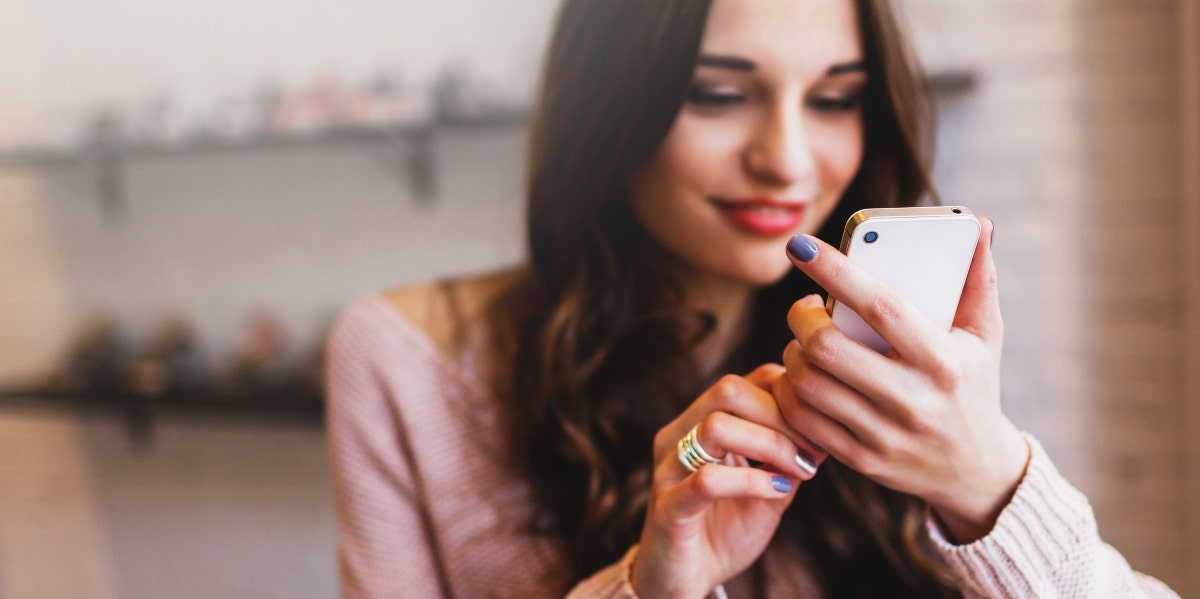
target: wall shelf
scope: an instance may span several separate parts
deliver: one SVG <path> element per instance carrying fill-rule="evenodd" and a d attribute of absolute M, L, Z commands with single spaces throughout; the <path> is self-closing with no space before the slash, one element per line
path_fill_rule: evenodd
<path fill-rule="evenodd" d="M 438 194 L 434 148 L 435 137 L 441 133 L 511 129 L 525 127 L 529 115 L 521 110 L 473 117 L 442 117 L 432 121 L 385 125 L 338 125 L 317 130 L 290 132 L 266 132 L 240 137 L 206 137 L 177 141 L 145 141 L 113 139 L 103 135 L 77 148 L 32 147 L 0 150 L 0 169 L 34 170 L 57 167 L 82 167 L 93 171 L 100 203 L 104 213 L 111 219 L 119 218 L 125 206 L 124 171 L 131 162 L 137 161 L 321 146 L 354 146 L 366 143 L 393 144 L 402 155 L 397 167 L 404 175 L 412 197 L 420 203 L 436 201 Z"/>
<path fill-rule="evenodd" d="M 254 422 L 289 423 L 301 426 L 319 428 L 323 426 L 324 403 L 319 397 L 287 398 L 271 395 L 263 399 L 233 399 L 213 393 L 203 392 L 147 397 L 124 393 L 53 392 L 37 390 L 11 390 L 0 390 L 0 410 L 58 408 L 76 413 L 107 415 L 120 418 L 124 425 L 127 439 L 131 444 L 144 445 L 153 443 L 156 423 L 163 418 L 177 419 L 228 420 Z"/>

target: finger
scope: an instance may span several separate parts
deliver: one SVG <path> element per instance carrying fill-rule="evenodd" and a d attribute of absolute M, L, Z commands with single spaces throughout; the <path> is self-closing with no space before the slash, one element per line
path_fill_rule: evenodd
<path fill-rule="evenodd" d="M 804 480 L 811 478 L 814 473 L 796 461 L 798 447 L 788 436 L 777 430 L 744 420 L 724 412 L 713 412 L 697 425 L 694 440 L 705 452 L 718 459 L 725 456 L 736 455 L 764 464 L 768 469 Z M 682 469 L 683 464 L 677 459 Z"/>
<path fill-rule="evenodd" d="M 862 446 L 850 430 L 840 423 L 821 412 L 804 400 L 796 396 L 787 382 L 781 378 L 776 383 L 776 394 L 789 426 L 814 443 L 820 446 L 820 455 L 819 462 L 823 462 L 826 455 L 837 457 L 848 455 L 853 451 L 859 451 Z"/>
<path fill-rule="evenodd" d="M 784 363 L 788 370 L 788 382 L 795 397 L 844 427 L 861 443 L 871 446 L 877 446 L 878 437 L 876 432 L 885 429 L 889 424 L 877 405 L 855 389 L 809 362 L 797 341 L 792 341 L 784 351 Z"/>
<path fill-rule="evenodd" d="M 780 376 L 785 372 L 785 368 L 778 364 L 768 363 L 760 366 L 746 376 L 745 379 L 765 391 L 770 391 L 775 379 Z"/>
<path fill-rule="evenodd" d="M 789 351 L 802 353 L 807 361 L 858 391 L 875 400 L 881 400 L 891 395 L 890 391 L 897 386 L 897 381 L 903 381 L 909 378 L 908 371 L 901 365 L 880 355 L 872 349 L 853 340 L 839 330 L 833 323 L 818 296 L 810 296 L 794 304 L 788 314 L 787 321 L 798 342 L 794 348 L 791 343 L 785 350 L 785 359 Z M 793 370 L 793 365 L 785 361 L 787 371 Z M 789 377 L 794 378 L 794 373 L 789 373 Z"/>
<path fill-rule="evenodd" d="M 755 499 L 780 500 L 779 509 L 784 510 L 794 495 L 793 491 L 798 485 L 794 479 L 755 468 L 744 468 L 721 465 L 709 465 L 701 468 L 676 485 L 666 488 L 658 499 L 658 503 L 668 516 L 678 519 L 688 519 L 702 516 L 717 501 L 725 499 Z"/>
<path fill-rule="evenodd" d="M 803 261 L 789 249 L 788 255 L 793 264 L 840 302 L 853 310 L 901 355 L 911 362 L 921 364 L 938 350 L 930 347 L 932 340 L 947 336 L 946 332 L 938 329 L 901 295 L 856 265 L 835 248 L 812 236 L 798 234 L 789 245 L 807 243 L 817 250 L 808 261 Z"/>
<path fill-rule="evenodd" d="M 965 284 L 953 326 L 967 331 L 983 339 L 988 345 L 997 346 L 1003 341 L 1003 324 L 1000 310 L 996 269 L 992 252 L 992 242 L 995 226 L 991 219 L 981 218 L 981 233 Z"/>
<path fill-rule="evenodd" d="M 672 426 L 670 442 L 674 443 L 684 435 L 691 426 L 700 421 L 713 412 L 725 412 L 740 418 L 780 432 L 789 437 L 798 446 L 804 442 L 802 437 L 790 428 L 784 420 L 773 393 L 740 376 L 728 375 L 723 377 L 699 397 Z M 672 445 L 671 452 L 676 449 Z"/>

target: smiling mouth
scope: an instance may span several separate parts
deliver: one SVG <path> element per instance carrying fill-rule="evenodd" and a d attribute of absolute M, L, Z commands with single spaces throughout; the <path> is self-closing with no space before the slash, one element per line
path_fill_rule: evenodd
<path fill-rule="evenodd" d="M 730 201 L 713 199 L 713 202 L 730 223 L 740 230 L 754 235 L 774 237 L 792 232 L 802 221 L 808 206 L 807 202 L 782 201 L 773 199 L 757 199 Z"/>

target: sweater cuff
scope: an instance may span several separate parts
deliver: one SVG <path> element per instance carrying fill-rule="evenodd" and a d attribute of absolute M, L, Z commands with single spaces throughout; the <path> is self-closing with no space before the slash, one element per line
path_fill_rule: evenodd
<path fill-rule="evenodd" d="M 957 545 L 947 539 L 932 516 L 927 519 L 927 529 L 937 550 L 966 586 L 983 596 L 1035 596 L 1059 565 L 1072 559 L 1079 548 L 1098 536 L 1092 510 L 1085 496 L 1068 483 L 1057 471 L 1042 446 L 1027 432 L 1025 436 L 1031 450 L 1030 460 L 1025 474 L 1008 505 L 1003 508 L 992 530 L 982 538 L 965 545 Z"/>
<path fill-rule="evenodd" d="M 632 566 L 636 557 L 639 545 L 634 544 L 619 561 L 597 572 L 577 585 L 568 595 L 568 599 L 639 599 L 631 585 Z"/>

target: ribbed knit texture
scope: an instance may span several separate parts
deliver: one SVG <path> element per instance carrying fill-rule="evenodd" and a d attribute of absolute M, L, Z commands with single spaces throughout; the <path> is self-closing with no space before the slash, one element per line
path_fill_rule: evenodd
<path fill-rule="evenodd" d="M 965 596 L 995 598 L 1058 597 L 1117 598 L 1140 597 L 1177 597 L 1175 593 L 1158 580 L 1133 571 L 1118 551 L 1100 540 L 1092 511 L 1086 497 L 1062 478 L 1040 444 L 1030 435 L 1025 436 L 1032 450 L 1029 466 L 1011 501 L 1000 514 L 992 531 L 985 537 L 967 545 L 956 545 L 948 541 L 932 518 L 927 523 L 927 529 L 947 563 L 959 573 Z"/>
<path fill-rule="evenodd" d="M 382 298 L 374 295 L 357 301 L 343 313 L 329 341 L 327 359 L 328 434 L 335 486 L 340 582 L 345 598 L 428 598 L 547 597 L 565 584 L 561 541 L 531 536 L 524 526 L 536 515 L 529 486 L 513 468 L 498 427 L 498 405 L 485 386 Z M 1058 474 L 1039 444 L 1030 438 L 1033 452 L 1027 473 L 990 535 L 962 547 L 948 543 L 932 521 L 927 527 L 942 555 L 958 574 L 968 597 L 1176 597 L 1162 583 L 1132 571 L 1122 556 L 1099 539 L 1088 501 Z M 764 584 L 768 597 L 816 597 L 806 560 L 772 544 L 764 555 Z M 568 596 L 575 598 L 635 598 L 628 577 L 636 546 L 617 562 L 577 585 Z M 724 585 L 732 599 L 747 597 L 756 586 L 745 575 Z"/>

